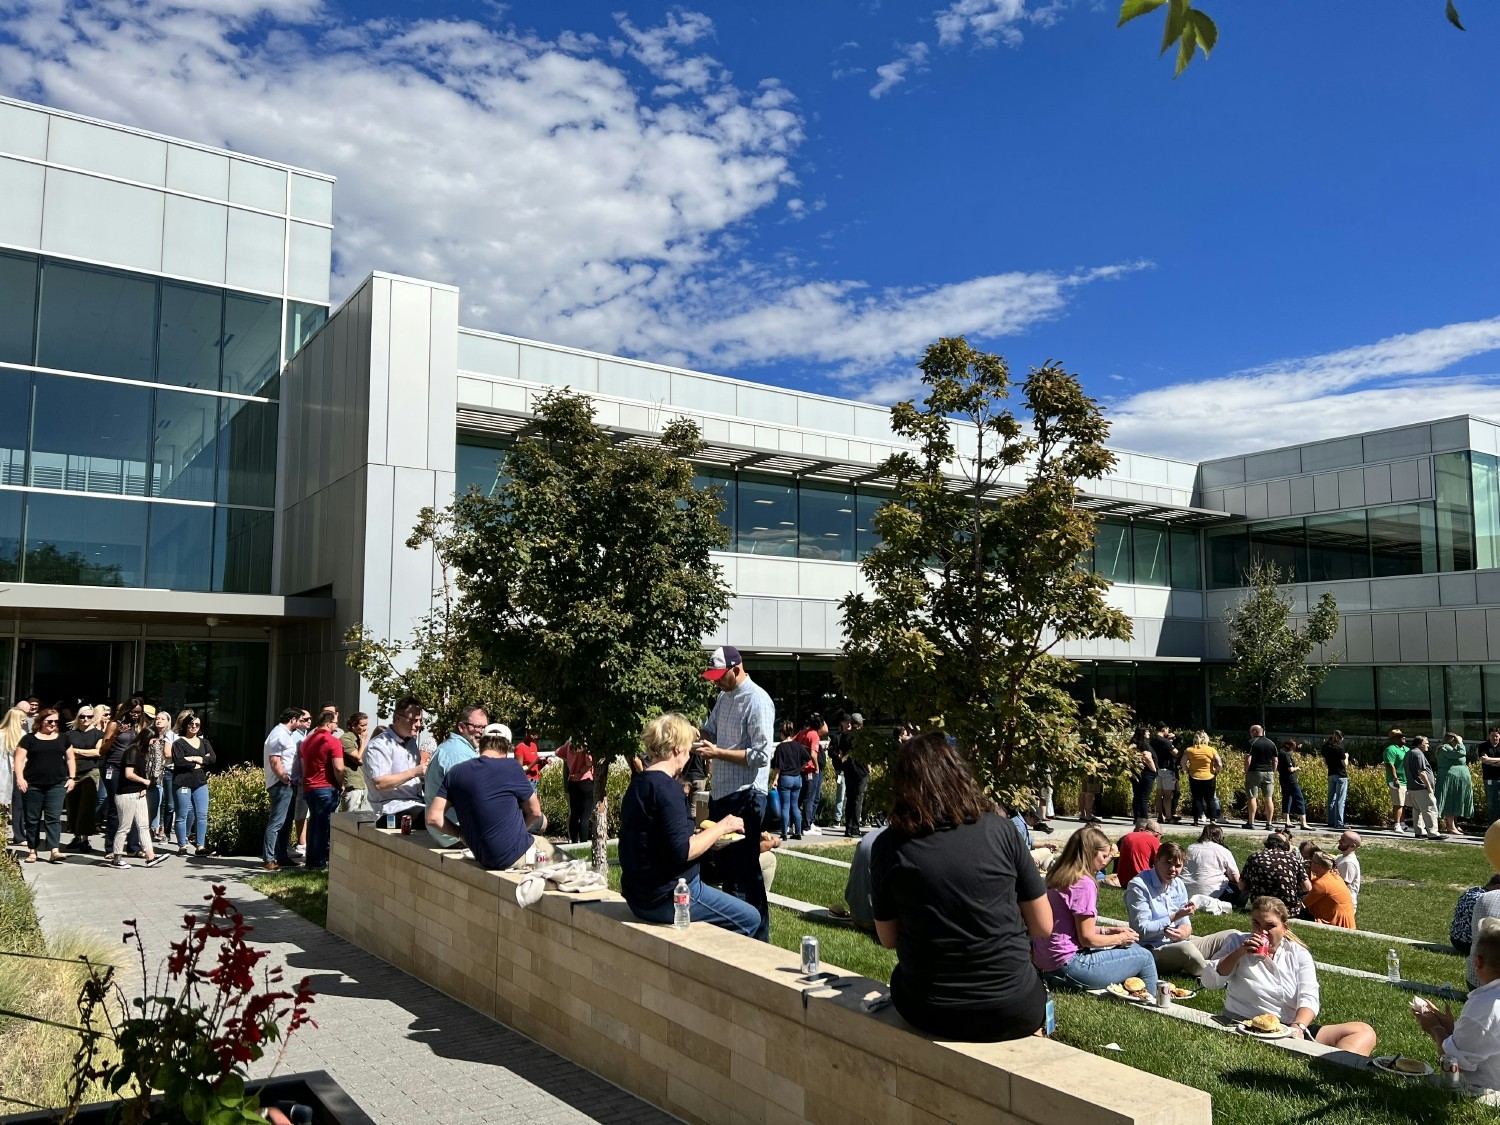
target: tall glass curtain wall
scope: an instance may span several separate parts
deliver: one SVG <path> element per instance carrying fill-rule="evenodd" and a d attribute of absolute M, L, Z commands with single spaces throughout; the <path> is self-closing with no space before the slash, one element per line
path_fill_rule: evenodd
<path fill-rule="evenodd" d="M 183 709 L 191 709 L 206 721 L 204 733 L 213 742 L 220 768 L 246 761 L 259 761 L 266 725 L 269 646 L 263 642 L 146 641 L 144 652 L 144 681 L 141 686 L 147 698 L 176 717 Z"/>
<path fill-rule="evenodd" d="M 1451 731 L 1471 742 L 1482 739 L 1490 728 L 1500 723 L 1500 665 L 1337 666 L 1301 703 L 1268 708 L 1268 726 L 1282 732 L 1302 733 L 1341 730 L 1345 735 L 1377 736 L 1397 727 L 1409 735 L 1440 736 Z M 1260 719 L 1254 709 L 1231 702 L 1224 690 L 1225 667 L 1214 665 L 1210 679 L 1213 723 L 1216 729 L 1243 730 Z"/>
<path fill-rule="evenodd" d="M 0 580 L 269 593 L 276 464 L 282 301 L 9 253 L 0 255 L 0 400 L 8 405 L 0 424 Z"/>
<path fill-rule="evenodd" d="M 1393 504 L 1316 515 L 1237 523 L 1209 529 L 1206 534 L 1209 588 L 1241 588 L 1245 572 L 1255 561 L 1274 564 L 1293 582 L 1318 582 L 1458 571 L 1500 566 L 1500 482 L 1497 478 L 1496 459 L 1488 454 L 1457 452 L 1433 456 L 1434 501 Z"/>

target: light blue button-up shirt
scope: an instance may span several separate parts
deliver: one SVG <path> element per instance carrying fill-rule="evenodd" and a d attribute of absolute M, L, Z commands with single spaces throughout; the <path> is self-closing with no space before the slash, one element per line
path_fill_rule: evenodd
<path fill-rule="evenodd" d="M 1131 880 L 1125 891 L 1125 900 L 1129 924 L 1140 936 L 1140 943 L 1145 947 L 1154 949 L 1170 943 L 1165 931 L 1173 924 L 1171 916 L 1187 904 L 1186 886 L 1179 877 L 1164 887 L 1153 866 L 1148 868 Z"/>
<path fill-rule="evenodd" d="M 701 728 L 702 735 L 723 749 L 742 749 L 746 751 L 746 764 L 717 760 L 712 763 L 711 795 L 716 798 L 750 788 L 766 793 L 768 789 L 771 753 L 774 746 L 775 707 L 768 694 L 747 676 L 737 688 L 718 694 L 709 717 Z"/>
<path fill-rule="evenodd" d="M 437 748 L 429 763 L 427 772 L 424 776 L 423 788 L 424 802 L 430 808 L 449 771 L 459 764 L 478 756 L 478 752 L 470 741 L 455 730 Z M 458 838 L 436 830 L 428 824 L 427 832 L 442 848 L 455 848 L 461 843 Z M 458 823 L 457 815 L 450 805 L 447 817 Z"/>

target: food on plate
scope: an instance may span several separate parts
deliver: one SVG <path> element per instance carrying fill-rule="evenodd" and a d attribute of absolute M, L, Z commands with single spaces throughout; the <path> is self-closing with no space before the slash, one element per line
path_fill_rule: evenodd
<path fill-rule="evenodd" d="M 1122 982 L 1122 986 L 1129 992 L 1145 991 L 1145 983 L 1143 979 L 1139 977 L 1129 977 Z"/>
<path fill-rule="evenodd" d="M 706 818 L 698 823 L 698 829 L 708 829 L 716 826 L 716 821 Z"/>
<path fill-rule="evenodd" d="M 1172 988 L 1172 996 L 1175 998 L 1184 998 L 1196 995 L 1193 991 L 1173 985 Z"/>
<path fill-rule="evenodd" d="M 1429 1069 L 1421 1060 L 1397 1056 L 1392 1063 L 1393 1068 L 1404 1073 L 1423 1074 Z"/>
<path fill-rule="evenodd" d="M 1250 1030 L 1264 1034 L 1270 1034 L 1285 1030 L 1277 1015 L 1266 1013 L 1243 1022 L 1242 1026 Z"/>

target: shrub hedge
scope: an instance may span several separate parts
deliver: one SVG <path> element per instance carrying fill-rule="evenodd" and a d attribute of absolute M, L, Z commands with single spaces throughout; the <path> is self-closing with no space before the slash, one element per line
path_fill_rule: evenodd
<path fill-rule="evenodd" d="M 269 819 L 269 804 L 262 766 L 247 764 L 209 775 L 209 797 L 207 846 L 220 855 L 260 855 L 263 846 L 264 836 Z"/>

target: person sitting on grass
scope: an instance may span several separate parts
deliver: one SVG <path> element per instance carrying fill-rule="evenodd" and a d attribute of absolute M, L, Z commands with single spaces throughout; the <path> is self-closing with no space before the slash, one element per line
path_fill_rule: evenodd
<path fill-rule="evenodd" d="M 1141 872 L 1151 866 L 1161 841 L 1161 832 L 1157 820 L 1149 818 L 1136 820 L 1133 830 L 1120 838 L 1118 846 L 1119 853 L 1116 868 L 1119 884 L 1123 888 Z"/>
<path fill-rule="evenodd" d="M 1033 936 L 1033 959 L 1046 980 L 1085 989 L 1100 989 L 1138 976 L 1154 996 L 1158 976 L 1153 954 L 1139 944 L 1140 934 L 1130 928 L 1097 925 L 1098 873 L 1108 861 L 1112 848 L 1103 830 L 1089 824 L 1071 835 L 1045 879 L 1052 917 L 1051 935 Z"/>
<path fill-rule="evenodd" d="M 1376 1045 L 1376 1032 L 1367 1023 L 1355 1022 L 1330 1025 L 1316 1024 L 1320 995 L 1312 954 L 1289 929 L 1290 915 L 1286 904 L 1272 895 L 1255 898 L 1251 906 L 1251 933 L 1234 933 L 1225 943 L 1218 959 L 1209 962 L 1200 973 L 1200 981 L 1208 989 L 1228 988 L 1223 1011 L 1226 1018 L 1240 1022 L 1270 1013 L 1292 1029 L 1292 1035 L 1367 1057 Z"/>
<path fill-rule="evenodd" d="M 875 932 L 871 865 L 875 841 L 886 831 L 886 827 L 878 827 L 864 834 L 856 845 L 844 892 L 845 904 L 828 907 L 831 916 L 849 921 L 855 927 L 870 933 Z"/>
<path fill-rule="evenodd" d="M 1266 837 L 1264 849 L 1251 854 L 1247 859 L 1239 877 L 1242 902 L 1248 903 L 1262 897 L 1274 897 L 1301 914 L 1301 899 L 1311 888 L 1305 865 L 1301 858 L 1292 852 L 1288 836 L 1274 831 Z"/>
<path fill-rule="evenodd" d="M 1199 895 L 1231 901 L 1238 896 L 1239 867 L 1233 855 L 1224 844 L 1225 834 L 1219 824 L 1209 824 L 1203 828 L 1198 841 L 1188 846 L 1183 873 L 1183 880 L 1190 897 Z"/>
<path fill-rule="evenodd" d="M 1355 907 L 1349 889 L 1335 869 L 1334 860 L 1325 852 L 1316 849 L 1309 858 L 1310 890 L 1302 897 L 1305 910 L 1315 921 L 1348 929 L 1356 928 Z"/>
<path fill-rule="evenodd" d="M 1458 898 L 1450 925 L 1450 943 L 1457 952 L 1466 958 L 1471 954 L 1474 906 L 1484 894 L 1491 891 L 1500 891 L 1500 874 L 1495 874 L 1486 885 L 1472 887 L 1464 891 Z"/>
<path fill-rule="evenodd" d="M 1472 951 L 1479 984 L 1470 994 L 1456 1020 L 1450 1012 L 1439 1012 L 1430 1002 L 1422 1003 L 1419 1011 L 1414 1000 L 1413 1014 L 1420 1027 L 1431 1037 L 1439 1052 L 1457 1062 L 1462 1083 L 1470 1088 L 1500 1090 L 1500 919 L 1483 919 L 1474 938 Z"/>
<path fill-rule="evenodd" d="M 1335 869 L 1347 886 L 1356 912 L 1362 883 L 1362 867 L 1356 851 L 1362 846 L 1362 838 L 1358 832 L 1346 829 L 1341 834 L 1338 843 L 1338 856 L 1335 860 Z"/>
<path fill-rule="evenodd" d="M 1197 937 L 1193 933 L 1192 918 L 1197 908 L 1189 902 L 1186 886 L 1180 877 L 1185 858 L 1182 848 L 1174 842 L 1166 841 L 1161 844 L 1152 866 L 1132 880 L 1124 892 L 1129 924 L 1140 936 L 1140 944 L 1151 952 L 1159 973 L 1185 972 L 1196 977 L 1210 958 L 1216 955 L 1227 939 L 1227 931 Z"/>
<path fill-rule="evenodd" d="M 690 899 L 690 920 L 708 923 L 753 938 L 761 925 L 757 907 L 701 881 L 699 860 L 721 837 L 745 831 L 743 822 L 738 815 L 727 815 L 695 832 L 687 813 L 679 776 L 687 764 L 695 736 L 693 725 L 680 715 L 669 713 L 650 721 L 642 732 L 644 769 L 633 775 L 621 805 L 618 851 L 622 874 L 621 891 L 635 916 L 647 922 L 672 923 L 675 915 L 674 891 L 679 880 L 686 880 Z"/>
<path fill-rule="evenodd" d="M 1012 1040 L 1037 1034 L 1045 1022 L 1046 991 L 1031 960 L 1029 940 L 1051 933 L 1052 918 L 1045 887 L 1017 832 L 983 793 L 964 759 L 940 732 L 916 736 L 899 748 L 892 769 L 892 805 L 888 827 L 874 844 L 872 863 L 875 927 L 881 945 L 898 950 L 891 976 L 891 996 L 897 1012 L 913 1026 L 941 1038 L 977 1042 Z"/>
<path fill-rule="evenodd" d="M 489 870 L 506 870 L 551 853 L 546 839 L 532 835 L 529 826 L 535 823 L 542 832 L 546 825 L 538 799 L 521 765 L 510 757 L 510 738 L 486 733 L 480 740 L 478 757 L 453 765 L 426 812 L 427 827 L 459 838 L 483 867 Z M 458 822 L 446 816 L 450 805 L 458 816 Z"/>

